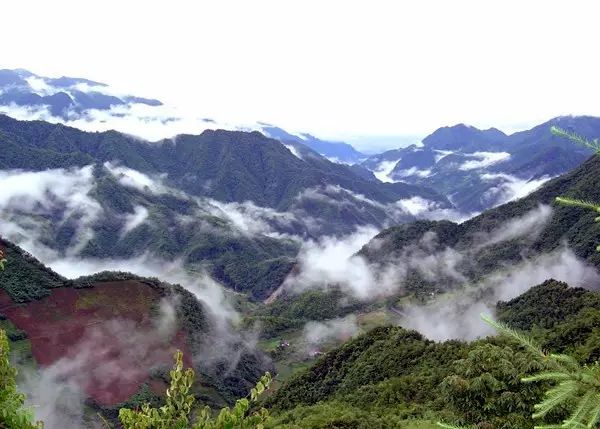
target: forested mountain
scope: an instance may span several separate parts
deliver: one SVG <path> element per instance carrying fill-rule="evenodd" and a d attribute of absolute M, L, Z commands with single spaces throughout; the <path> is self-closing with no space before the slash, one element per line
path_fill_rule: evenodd
<path fill-rule="evenodd" d="M 376 173 L 380 179 L 387 181 L 399 181 L 432 187 L 448 196 L 455 206 L 463 212 L 477 212 L 525 195 L 548 179 L 566 172 L 583 162 L 591 153 L 590 149 L 573 147 L 562 137 L 552 135 L 549 128 L 554 125 L 590 138 L 600 135 L 600 122 L 598 118 L 581 116 L 577 117 L 559 117 L 528 130 L 507 135 L 496 129 L 480 130 L 463 124 L 439 129 L 422 140 L 421 145 L 415 145 L 374 156 L 364 161 L 362 165 Z"/>
<path fill-rule="evenodd" d="M 381 327 L 364 334 L 322 357 L 309 369 L 299 374 L 279 389 L 270 401 L 275 410 L 276 428 L 319 428 L 326 427 L 433 428 L 439 419 L 480 425 L 478 427 L 533 428 L 533 405 L 542 398 L 544 384 L 523 384 L 518 377 L 535 370 L 540 365 L 521 346 L 505 338 L 491 337 L 468 343 L 457 341 L 437 343 L 426 339 L 421 334 L 398 327 Z M 497 304 L 499 319 L 529 331 L 533 329 L 545 348 L 554 352 L 571 352 L 581 362 L 596 361 L 600 350 L 598 317 L 600 313 L 600 293 L 570 287 L 563 283 L 549 280 L 511 301 Z"/>
<path fill-rule="evenodd" d="M 226 286 L 262 299 L 279 286 L 292 267 L 300 239 L 349 232 L 362 225 L 386 225 L 414 217 L 398 203 L 416 197 L 429 201 L 437 207 L 450 207 L 450 203 L 434 191 L 409 184 L 384 184 L 360 177 L 343 165 L 332 163 L 304 146 L 285 146 L 256 132 L 206 131 L 198 136 L 182 135 L 173 140 L 150 143 L 115 132 L 89 133 L 64 126 L 35 121 L 18 121 L 0 115 L 0 166 L 6 194 L 1 208 L 5 222 L 3 234 L 22 243 L 29 241 L 28 250 L 38 254 L 45 248 L 49 259 L 66 256 L 96 258 L 132 258 L 147 254 L 166 260 L 181 260 L 186 267 L 206 270 Z M 26 191 L 15 184 L 27 179 L 36 189 Z"/>
<path fill-rule="evenodd" d="M 384 230 L 375 237 L 372 242 L 364 246 L 359 253 L 373 264 L 385 265 L 394 261 L 412 247 L 423 246 L 424 240 L 429 243 L 431 251 L 442 251 L 448 248 L 467 256 L 458 262 L 462 273 L 472 280 L 477 280 L 482 276 L 509 264 L 517 263 L 525 258 L 554 251 L 566 244 L 579 257 L 587 260 L 592 264 L 598 266 L 600 262 L 596 247 L 600 239 L 600 227 L 594 220 L 596 216 L 593 212 L 574 207 L 567 207 L 553 204 L 557 195 L 578 199 L 600 200 L 600 193 L 597 185 L 600 181 L 600 158 L 597 154 L 571 172 L 551 180 L 525 198 L 499 206 L 460 224 L 447 221 L 420 221 L 397 226 Z"/>

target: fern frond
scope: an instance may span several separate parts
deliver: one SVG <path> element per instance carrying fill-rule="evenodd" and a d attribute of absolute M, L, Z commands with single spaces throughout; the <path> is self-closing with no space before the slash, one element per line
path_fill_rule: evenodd
<path fill-rule="evenodd" d="M 519 332 L 500 322 L 493 320 L 489 315 L 481 314 L 480 316 L 484 322 L 496 329 L 497 331 L 514 339 L 527 349 L 534 353 L 543 357 L 546 356 L 539 345 L 536 343 L 529 337 Z"/>
<path fill-rule="evenodd" d="M 582 425 L 582 427 L 585 427 L 582 422 L 586 420 L 587 417 L 594 408 L 594 402 L 591 400 L 594 396 L 594 392 L 591 390 L 585 394 L 579 402 L 577 407 L 571 415 L 568 420 L 564 421 L 566 425 Z"/>
<path fill-rule="evenodd" d="M 522 378 L 521 381 L 525 383 L 528 383 L 540 381 L 561 381 L 573 379 L 571 375 L 566 373 L 552 371 L 554 372 L 545 372 Z"/>
<path fill-rule="evenodd" d="M 600 205 L 592 202 L 578 199 L 573 199 L 566 197 L 555 197 L 555 201 L 563 205 L 570 206 L 586 208 L 599 212 L 600 212 Z"/>
<path fill-rule="evenodd" d="M 578 391 L 579 385 L 576 381 L 567 381 L 561 383 L 555 387 L 546 392 L 547 399 L 536 405 L 534 407 L 537 412 L 533 414 L 532 418 L 537 418 L 545 416 L 549 412 L 569 399 L 573 397 L 574 393 Z"/>
<path fill-rule="evenodd" d="M 587 425 L 587 428 L 594 428 L 600 421 L 600 394 L 596 394 L 596 397 L 594 401 L 595 405 L 595 406 L 590 413 L 590 419 Z"/>
<path fill-rule="evenodd" d="M 574 132 L 568 131 L 559 127 L 553 126 L 551 128 L 551 133 L 557 136 L 566 138 L 582 146 L 588 147 L 593 150 L 597 153 L 600 153 L 600 142 L 596 139 L 592 140 L 592 141 Z"/>
<path fill-rule="evenodd" d="M 471 429 L 471 427 L 460 426 L 450 425 L 442 422 L 438 422 L 437 425 L 438 426 L 445 429 Z"/>

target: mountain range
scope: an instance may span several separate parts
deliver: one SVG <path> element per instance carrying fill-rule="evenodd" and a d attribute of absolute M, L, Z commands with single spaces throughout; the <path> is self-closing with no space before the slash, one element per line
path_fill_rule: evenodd
<path fill-rule="evenodd" d="M 106 85 L 84 79 L 42 77 L 23 70 L 1 70 L 0 79 L 0 118 L 0 249 L 6 259 L 6 269 L 0 272 L 0 328 L 8 333 L 15 363 L 37 383 L 21 382 L 51 428 L 93 426 L 96 412 L 116 423 L 118 408 L 162 403 L 173 351 L 179 349 L 199 375 L 192 394 L 214 409 L 243 397 L 265 370 L 276 372 L 275 390 L 266 401 L 277 428 L 374 427 L 432 428 L 438 419 L 488 427 L 533 428 L 531 412 L 543 389 L 524 387 L 520 380 L 530 366 L 526 351 L 479 321 L 482 312 L 530 333 L 548 350 L 572 353 L 581 364 L 598 360 L 600 345 L 598 305 L 600 226 L 595 212 L 555 203 L 556 196 L 600 202 L 600 156 L 550 132 L 553 125 L 588 138 L 600 136 L 600 117 L 557 117 L 532 129 L 508 135 L 497 129 L 482 130 L 462 124 L 438 129 L 416 144 L 369 157 L 343 142 L 324 141 L 307 133 L 291 133 L 268 123 L 220 128 L 219 123 L 205 117 L 193 122 L 197 133 L 175 133 L 167 138 L 147 139 L 133 133 L 107 130 L 106 124 L 135 122 L 141 105 L 146 128 L 163 127 L 159 134 L 179 130 L 181 118 L 165 116 L 161 101 L 116 93 Z"/>

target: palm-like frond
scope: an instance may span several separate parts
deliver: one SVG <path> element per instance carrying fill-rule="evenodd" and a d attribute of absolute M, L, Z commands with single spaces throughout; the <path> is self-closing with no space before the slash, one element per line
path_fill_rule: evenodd
<path fill-rule="evenodd" d="M 445 429 L 471 429 L 471 427 L 460 426 L 450 425 L 442 422 L 438 422 L 437 425 L 438 426 Z"/>
<path fill-rule="evenodd" d="M 590 209 L 595 211 L 600 212 L 600 205 L 592 202 L 578 199 L 573 199 L 565 197 L 556 197 L 555 201 L 563 205 L 570 206 L 580 207 Z"/>
<path fill-rule="evenodd" d="M 486 315 L 482 314 L 481 317 L 483 321 L 497 330 L 497 331 L 514 339 L 518 342 L 524 347 L 533 353 L 540 356 L 544 357 L 546 356 L 539 345 L 536 343 L 529 337 L 509 327 L 509 326 L 497 321 Z"/>
<path fill-rule="evenodd" d="M 546 392 L 544 400 L 535 406 L 535 412 L 532 418 L 541 418 L 561 406 L 571 407 L 573 411 L 570 416 L 559 425 L 548 425 L 536 426 L 536 429 L 551 429 L 555 428 L 570 429 L 590 429 L 597 428 L 600 421 L 600 367 L 597 363 L 587 366 L 581 366 L 573 357 L 562 354 L 545 354 L 535 342 L 528 337 L 509 327 L 492 319 L 488 316 L 482 315 L 484 321 L 495 328 L 500 332 L 516 340 L 535 355 L 542 356 L 546 369 L 522 379 L 525 383 L 545 381 L 555 383 L 555 386 Z"/>
<path fill-rule="evenodd" d="M 565 130 L 559 127 L 553 126 L 551 128 L 551 132 L 555 135 L 566 138 L 580 145 L 590 148 L 596 152 L 596 153 L 600 153 L 600 142 L 598 139 L 590 140 L 582 136 L 570 131 Z"/>

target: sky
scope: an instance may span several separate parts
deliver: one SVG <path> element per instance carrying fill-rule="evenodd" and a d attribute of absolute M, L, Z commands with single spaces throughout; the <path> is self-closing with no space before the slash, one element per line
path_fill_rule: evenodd
<path fill-rule="evenodd" d="M 587 114 L 600 116 L 600 65 L 598 27 L 600 3 L 593 1 L 479 0 L 361 1 L 313 0 L 125 1 L 18 0 L 2 4 L 3 21 L 0 30 L 0 68 L 24 68 L 46 77 L 75 76 L 105 82 L 134 95 L 153 97 L 190 112 L 200 112 L 218 120 L 246 122 L 265 121 L 293 131 L 307 131 L 320 137 L 353 142 L 362 149 L 393 140 L 427 135 L 440 126 L 465 123 L 484 128 L 494 126 L 508 132 L 524 129 L 561 114 Z"/>

